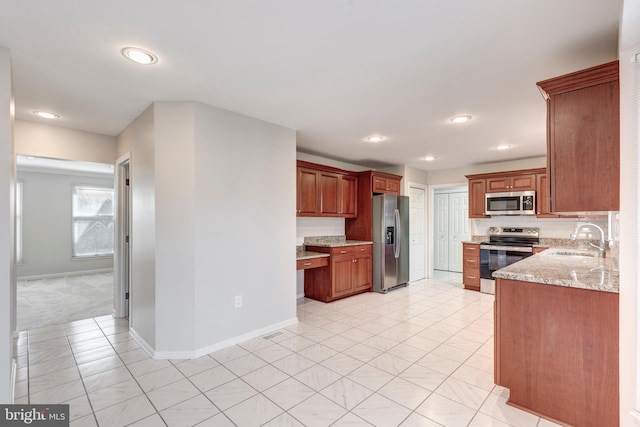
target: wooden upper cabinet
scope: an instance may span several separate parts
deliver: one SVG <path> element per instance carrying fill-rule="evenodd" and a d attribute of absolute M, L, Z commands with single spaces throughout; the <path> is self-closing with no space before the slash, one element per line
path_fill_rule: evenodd
<path fill-rule="evenodd" d="M 466 175 L 469 187 L 469 218 L 486 218 L 485 211 L 485 197 L 486 193 L 499 192 L 529 191 L 537 191 L 537 198 L 541 197 L 540 192 L 538 176 L 542 174 L 546 174 L 546 168 L 536 168 L 534 169 L 529 169 L 499 172 L 469 175 Z M 542 197 L 547 198 L 548 190 Z"/>
<path fill-rule="evenodd" d="M 340 216 L 340 209 L 341 201 L 339 197 L 339 194 L 341 190 L 340 181 L 340 175 L 333 173 L 321 172 L 319 173 L 320 183 L 320 216 Z"/>
<path fill-rule="evenodd" d="M 400 183 L 401 177 L 389 176 L 386 174 L 382 175 L 376 172 L 372 172 L 372 177 L 373 193 L 396 194 L 400 194 Z"/>
<path fill-rule="evenodd" d="M 320 191 L 318 175 L 318 171 L 309 168 L 297 167 L 297 216 L 316 216 L 320 209 L 320 198 L 319 200 Z"/>
<path fill-rule="evenodd" d="M 602 65 L 537 83 L 547 101 L 547 154 L 550 189 L 550 212 L 580 212 L 615 211 L 619 210 L 619 196 L 620 188 L 619 103 L 618 60 Z"/>
<path fill-rule="evenodd" d="M 354 218 L 358 216 L 358 178 L 355 176 L 341 176 L 340 183 L 341 188 L 340 192 L 341 196 L 341 216 L 347 218 Z"/>
<path fill-rule="evenodd" d="M 521 191 L 536 190 L 536 174 L 528 174 L 526 175 L 506 176 L 502 177 L 488 178 L 486 180 L 486 192 L 502 192 Z"/>
<path fill-rule="evenodd" d="M 485 202 L 486 184 L 486 180 L 482 178 L 478 179 L 469 179 L 468 183 L 469 185 L 469 218 L 486 218 L 485 211 Z"/>
<path fill-rule="evenodd" d="M 297 203 L 296 216 L 331 217 L 339 217 L 352 218 L 357 216 L 358 196 L 357 190 L 358 186 L 358 178 L 347 171 L 310 163 L 298 161 L 297 172 Z"/>

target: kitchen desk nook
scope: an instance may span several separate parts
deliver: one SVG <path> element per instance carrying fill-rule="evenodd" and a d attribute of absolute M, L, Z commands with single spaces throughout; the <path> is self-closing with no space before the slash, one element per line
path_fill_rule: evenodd
<path fill-rule="evenodd" d="M 510 390 L 508 404 L 560 423 L 573 426 L 614 427 L 619 425 L 618 274 L 611 259 L 598 257 L 597 252 L 552 248 L 495 272 L 496 284 L 495 317 L 495 383 Z"/>

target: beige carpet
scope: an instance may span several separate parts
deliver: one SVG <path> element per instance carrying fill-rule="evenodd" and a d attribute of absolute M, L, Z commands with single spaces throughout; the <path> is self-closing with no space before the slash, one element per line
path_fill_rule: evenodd
<path fill-rule="evenodd" d="M 98 274 L 84 275 L 25 281 L 19 280 L 17 284 L 17 327 L 19 331 L 78 320 L 95 317 L 112 313 L 113 301 L 113 273 L 100 273 Z"/>

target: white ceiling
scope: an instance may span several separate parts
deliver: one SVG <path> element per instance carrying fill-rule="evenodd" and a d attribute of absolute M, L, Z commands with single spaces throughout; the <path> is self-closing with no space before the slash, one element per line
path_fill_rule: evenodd
<path fill-rule="evenodd" d="M 298 130 L 298 150 L 374 167 L 389 164 L 406 164 L 425 169 L 438 169 L 545 155 L 545 105 L 535 82 L 616 59 L 620 1 L 614 0 L 197 0 L 26 1 L 0 0 L 0 46 L 11 48 L 17 119 L 35 121 L 33 110 L 50 110 L 60 115 L 55 125 L 116 136 L 154 100 L 194 100 L 251 116 Z M 126 46 L 141 46 L 158 54 L 159 62 L 152 66 L 141 66 L 125 60 L 119 51 Z M 459 114 L 474 115 L 472 122 L 454 126 L 448 119 Z M 364 142 L 372 134 L 385 135 L 385 141 L 375 144 Z M 513 149 L 501 153 L 491 148 L 504 143 L 513 145 Z M 438 158 L 429 164 L 419 158 L 431 154 Z"/>

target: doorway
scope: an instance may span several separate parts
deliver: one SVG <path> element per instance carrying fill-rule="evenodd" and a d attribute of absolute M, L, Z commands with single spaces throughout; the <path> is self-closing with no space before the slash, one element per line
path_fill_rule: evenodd
<path fill-rule="evenodd" d="M 426 242 L 425 226 L 426 222 L 426 187 L 416 184 L 410 184 L 409 200 L 410 206 L 409 226 L 410 232 L 410 281 L 417 281 L 425 278 L 426 250 L 425 252 Z"/>
<path fill-rule="evenodd" d="M 17 330 L 33 329 L 43 326 L 108 315 L 113 312 L 113 242 L 114 238 L 113 183 L 114 165 L 98 163 L 18 155 L 16 157 L 17 180 L 16 191 L 16 248 L 17 304 L 16 308 Z"/>
<path fill-rule="evenodd" d="M 131 253 L 130 249 L 131 241 L 131 183 L 130 179 L 131 169 L 130 153 L 116 160 L 116 201 L 117 205 L 116 224 L 116 241 L 114 251 L 115 300 L 114 301 L 114 316 L 120 318 L 128 318 L 130 309 L 131 259 Z"/>
<path fill-rule="evenodd" d="M 434 270 L 440 270 L 461 273 L 463 260 L 462 251 L 462 242 L 469 239 L 468 202 L 468 187 L 448 187 L 434 190 L 434 237 L 433 248 Z"/>

